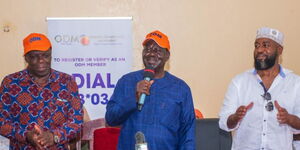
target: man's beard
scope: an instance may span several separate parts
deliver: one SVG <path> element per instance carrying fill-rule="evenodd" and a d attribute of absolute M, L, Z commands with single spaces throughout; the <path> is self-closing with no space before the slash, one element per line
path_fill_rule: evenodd
<path fill-rule="evenodd" d="M 276 52 L 272 55 L 271 56 L 267 56 L 265 60 L 262 61 L 256 58 L 254 58 L 255 61 L 254 66 L 255 64 L 255 69 L 258 70 L 266 70 L 274 66 L 274 65 L 276 61 L 276 59 L 278 55 L 277 51 L 274 51 Z"/>

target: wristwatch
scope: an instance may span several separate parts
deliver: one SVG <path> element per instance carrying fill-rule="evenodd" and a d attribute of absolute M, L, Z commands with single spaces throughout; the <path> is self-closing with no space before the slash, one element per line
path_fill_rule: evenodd
<path fill-rule="evenodd" d="M 57 144 L 59 143 L 59 139 L 60 140 L 58 136 L 54 134 L 54 143 Z"/>

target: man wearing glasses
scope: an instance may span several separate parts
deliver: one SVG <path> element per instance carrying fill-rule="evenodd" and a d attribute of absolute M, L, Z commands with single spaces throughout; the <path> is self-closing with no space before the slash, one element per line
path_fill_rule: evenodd
<path fill-rule="evenodd" d="M 219 124 L 220 128 L 229 131 L 235 131 L 233 138 L 232 150 L 292 150 L 293 133 L 300 129 L 300 120 L 298 116 L 300 116 L 300 78 L 289 70 L 282 67 L 279 63 L 279 58 L 283 51 L 283 34 L 275 29 L 264 27 L 258 30 L 255 42 L 254 43 L 254 69 L 245 72 L 235 77 L 232 81 L 225 96 L 224 102 L 220 114 L 220 119 Z"/>

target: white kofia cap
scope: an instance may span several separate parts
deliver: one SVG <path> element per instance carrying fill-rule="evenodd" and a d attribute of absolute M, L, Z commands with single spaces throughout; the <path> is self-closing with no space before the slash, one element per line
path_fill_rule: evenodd
<path fill-rule="evenodd" d="M 270 39 L 274 41 L 283 47 L 283 43 L 284 37 L 283 33 L 276 29 L 269 28 L 267 27 L 263 27 L 257 30 L 257 32 L 256 39 L 261 38 L 266 38 Z"/>

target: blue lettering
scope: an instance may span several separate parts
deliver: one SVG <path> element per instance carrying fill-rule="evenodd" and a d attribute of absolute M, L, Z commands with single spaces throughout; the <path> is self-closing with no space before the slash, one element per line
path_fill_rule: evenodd
<path fill-rule="evenodd" d="M 90 73 L 87 73 L 87 79 L 86 77 L 87 83 L 87 88 L 90 88 Z"/>
<path fill-rule="evenodd" d="M 114 88 L 116 86 L 113 84 L 111 84 L 111 74 L 109 72 L 107 75 L 107 88 Z"/>
<path fill-rule="evenodd" d="M 97 73 L 99 74 L 96 74 L 96 75 L 92 88 L 96 88 L 96 86 L 102 86 L 100 87 L 105 88 L 104 82 L 103 82 L 101 74 Z"/>
<path fill-rule="evenodd" d="M 30 39 L 30 43 L 34 41 L 41 40 L 41 38 L 39 37 L 33 37 Z"/>
<path fill-rule="evenodd" d="M 86 73 L 85 75 L 77 73 L 73 73 L 72 75 L 75 80 L 77 83 L 78 88 L 84 88 L 82 87 L 89 88 L 98 88 L 96 87 L 105 88 L 115 88 L 115 84 L 113 82 L 112 84 L 111 73 L 106 73 L 106 78 L 107 79 L 103 78 L 102 74 L 98 73 L 96 73 L 94 77 L 90 74 L 92 73 Z"/>
<path fill-rule="evenodd" d="M 75 73 L 71 75 L 74 77 L 74 78 L 77 84 L 78 88 L 82 88 L 84 84 L 84 78 L 81 74 L 77 74 Z M 80 81 L 79 83 L 77 79 L 76 81 L 77 78 L 81 80 Z"/>
<path fill-rule="evenodd" d="M 162 36 L 160 34 L 156 33 L 151 33 L 151 35 L 156 36 L 160 38 L 162 38 Z"/>

